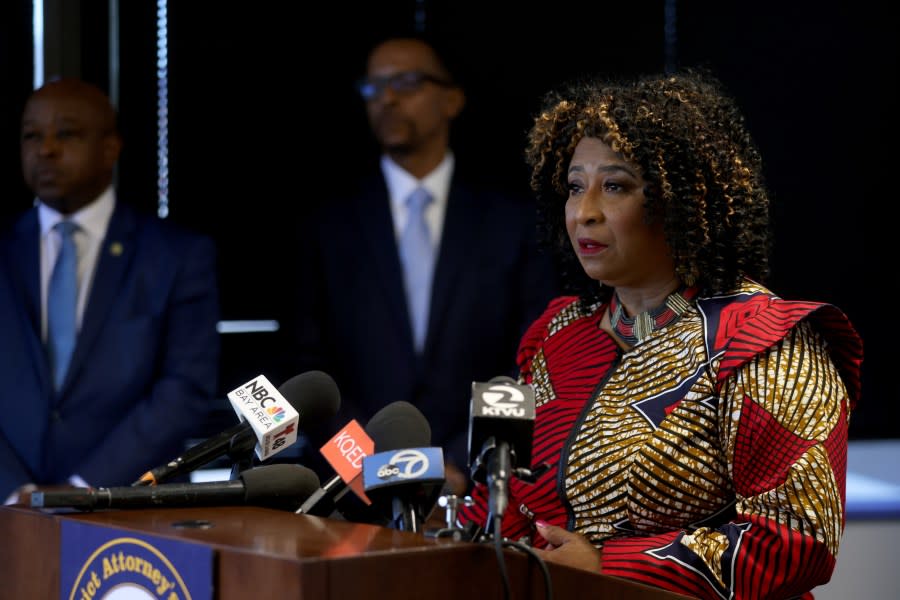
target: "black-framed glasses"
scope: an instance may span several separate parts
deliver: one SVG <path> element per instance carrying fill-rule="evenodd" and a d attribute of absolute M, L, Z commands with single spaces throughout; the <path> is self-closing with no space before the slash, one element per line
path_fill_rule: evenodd
<path fill-rule="evenodd" d="M 449 80 L 418 71 L 407 71 L 396 73 L 388 76 L 367 78 L 360 80 L 356 85 L 357 90 L 364 100 L 368 101 L 380 95 L 387 86 L 393 92 L 399 94 L 407 94 L 419 90 L 424 83 L 429 82 L 448 88 L 454 84 Z"/>

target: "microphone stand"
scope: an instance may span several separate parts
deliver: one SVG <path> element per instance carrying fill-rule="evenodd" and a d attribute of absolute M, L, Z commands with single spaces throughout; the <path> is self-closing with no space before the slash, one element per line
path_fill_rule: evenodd
<path fill-rule="evenodd" d="M 473 523 L 469 523 L 465 528 L 461 527 L 457 524 L 457 517 L 459 505 L 470 506 L 474 505 L 474 500 L 469 496 L 460 497 L 452 493 L 448 493 L 440 496 L 437 501 L 438 506 L 445 509 L 445 519 L 446 527 L 427 530 L 423 533 L 426 537 L 443 538 L 449 538 L 459 541 L 473 541 L 479 536 L 481 532 L 479 527 Z"/>
<path fill-rule="evenodd" d="M 407 531 L 415 533 L 419 533 L 421 526 L 421 519 L 416 508 L 412 502 L 407 502 L 403 499 L 395 496 L 392 500 L 392 507 L 393 521 L 395 528 L 401 531 Z"/>
<path fill-rule="evenodd" d="M 534 483 L 540 475 L 549 470 L 550 465 L 545 463 L 533 468 L 515 467 L 516 453 L 507 442 L 498 440 L 493 436 L 486 439 L 478 456 L 469 470 L 472 480 L 487 484 L 489 491 L 489 511 L 484 526 L 473 533 L 469 540 L 486 541 L 494 538 L 494 523 L 501 521 L 508 504 L 508 482 L 510 477 L 514 476 L 527 483 Z"/>
<path fill-rule="evenodd" d="M 231 438 L 227 455 L 232 462 L 232 467 L 229 479 L 234 480 L 238 479 L 243 472 L 253 467 L 253 450 L 256 444 L 256 438 L 251 434 L 237 434 Z"/>
<path fill-rule="evenodd" d="M 502 519 L 508 504 L 508 482 L 512 469 L 512 458 L 509 444 L 504 441 L 495 442 L 495 448 L 490 453 L 487 460 L 488 468 L 487 483 L 489 490 L 489 512 L 494 516 Z"/>

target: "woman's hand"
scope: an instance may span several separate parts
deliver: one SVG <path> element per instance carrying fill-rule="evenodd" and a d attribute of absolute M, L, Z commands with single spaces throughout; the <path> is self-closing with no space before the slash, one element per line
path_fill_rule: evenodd
<path fill-rule="evenodd" d="M 585 537 L 539 520 L 536 524 L 538 533 L 549 543 L 548 548 L 543 550 L 535 548 L 534 551 L 545 561 L 579 568 L 597 573 L 602 573 L 602 562 L 600 550 L 592 545 Z"/>

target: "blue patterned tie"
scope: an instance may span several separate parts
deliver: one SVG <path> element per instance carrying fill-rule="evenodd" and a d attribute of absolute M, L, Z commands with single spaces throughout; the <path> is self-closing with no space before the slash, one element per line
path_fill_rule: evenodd
<path fill-rule="evenodd" d="M 48 347 L 55 388 L 58 389 L 62 386 L 75 344 L 76 334 L 77 284 L 77 252 L 73 235 L 78 226 L 70 221 L 62 221 L 53 227 L 59 232 L 62 241 L 60 250 L 50 279 L 48 293 Z"/>
<path fill-rule="evenodd" d="M 416 351 L 422 351 L 426 334 L 434 257 L 434 251 L 430 239 L 429 229 L 424 217 L 425 209 L 433 199 L 426 189 L 419 187 L 407 199 L 408 219 L 400 241 L 400 255 L 404 270 L 404 279 Z"/>

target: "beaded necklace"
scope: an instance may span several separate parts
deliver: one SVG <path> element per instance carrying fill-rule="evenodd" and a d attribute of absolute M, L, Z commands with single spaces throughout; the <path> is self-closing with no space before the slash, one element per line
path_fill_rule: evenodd
<path fill-rule="evenodd" d="M 640 313 L 634 317 L 629 317 L 625 314 L 621 301 L 615 292 L 609 303 L 610 323 L 613 330 L 620 339 L 632 347 L 647 338 L 651 333 L 664 327 L 678 319 L 690 305 L 690 301 L 698 294 L 698 287 L 682 288 L 669 295 L 661 305 L 651 310 Z"/>

